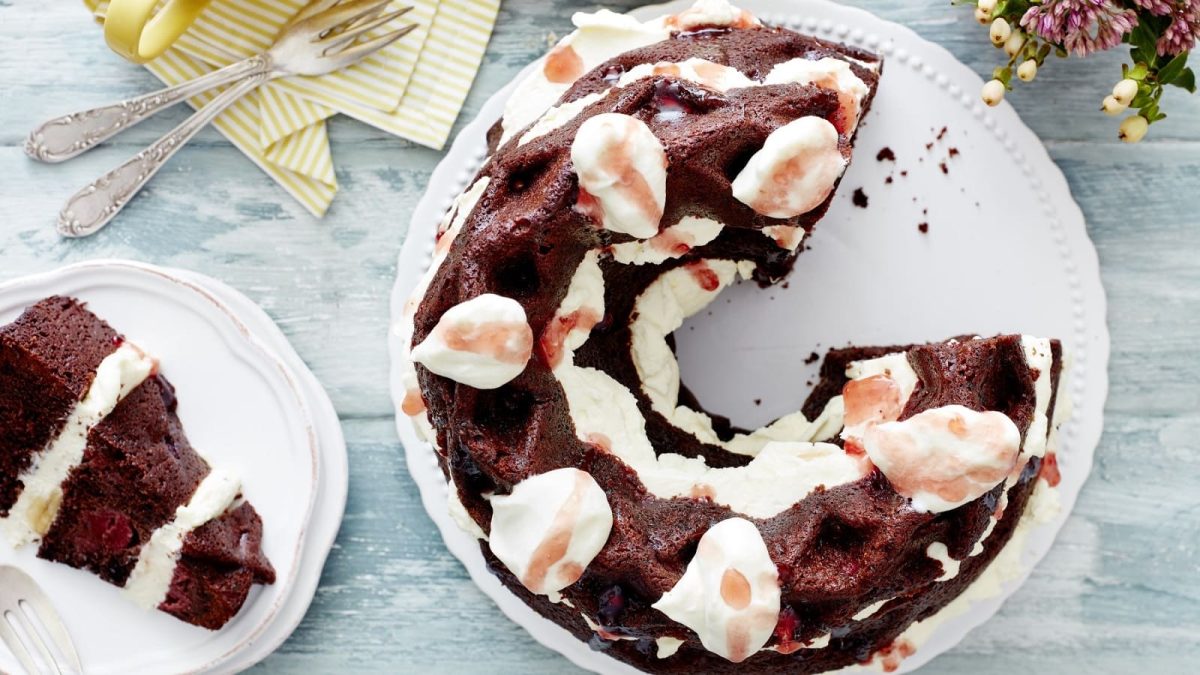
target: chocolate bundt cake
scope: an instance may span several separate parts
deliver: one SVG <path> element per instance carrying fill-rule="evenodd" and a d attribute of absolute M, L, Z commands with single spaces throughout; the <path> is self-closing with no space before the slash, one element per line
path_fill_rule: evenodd
<path fill-rule="evenodd" d="M 28 308 L 15 322 L 0 329 L 0 528 L 14 546 L 40 542 L 38 556 L 91 572 L 124 589 L 133 600 L 148 608 L 157 608 L 191 624 L 215 630 L 226 624 L 243 606 L 253 583 L 273 584 L 276 573 L 262 551 L 262 521 L 252 506 L 241 499 L 239 478 L 210 466 L 189 444 L 176 413 L 177 402 L 172 386 L 158 373 L 155 361 L 72 298 L 51 297 Z"/>
<path fill-rule="evenodd" d="M 1018 335 L 963 336 L 933 344 L 832 350 L 824 360 L 822 377 L 801 410 L 751 432 L 705 413 L 681 384 L 671 334 L 739 277 L 767 285 L 786 277 L 808 233 L 825 212 L 850 157 L 856 128 L 871 105 L 883 63 L 875 55 L 773 27 L 719 0 L 704 0 L 688 11 L 644 23 L 608 12 L 575 16 L 578 29 L 553 48 L 542 67 L 517 87 L 503 118 L 490 132 L 491 156 L 440 225 L 432 266 L 411 295 L 397 330 L 405 344 L 406 393 L 400 407 L 434 446 L 449 483 L 451 515 L 476 537 L 493 572 L 533 609 L 610 655 L 651 672 L 821 672 L 860 662 L 891 670 L 919 644 L 907 629 L 930 618 L 973 583 L 1009 541 L 1037 485 L 1052 480 L 1056 395 L 1064 361 L 1058 341 Z"/>

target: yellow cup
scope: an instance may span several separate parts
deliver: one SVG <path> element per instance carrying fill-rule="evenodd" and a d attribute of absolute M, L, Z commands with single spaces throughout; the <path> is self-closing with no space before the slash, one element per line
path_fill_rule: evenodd
<path fill-rule="evenodd" d="M 105 39 L 110 48 L 125 58 L 136 63 L 145 63 L 164 53 L 189 27 L 206 7 L 210 0 L 169 0 L 155 13 L 159 0 L 110 0 L 104 24 Z"/>

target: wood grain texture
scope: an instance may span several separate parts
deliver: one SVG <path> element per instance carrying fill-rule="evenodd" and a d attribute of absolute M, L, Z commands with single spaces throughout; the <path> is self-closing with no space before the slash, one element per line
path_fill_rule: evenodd
<path fill-rule="evenodd" d="M 329 390 L 344 422 L 351 463 L 350 500 L 342 532 L 309 615 L 289 643 L 257 668 L 263 672 L 562 673 L 572 669 L 568 661 L 538 646 L 476 590 L 423 511 L 396 438 L 387 386 L 387 304 L 410 213 L 440 155 L 346 119 L 331 124 L 340 193 L 325 220 L 314 220 L 220 136 L 209 130 L 187 147 L 109 229 L 89 241 L 59 241 L 51 226 L 64 197 L 182 120 L 183 109 L 164 115 L 69 164 L 49 168 L 26 160 L 19 147 L 27 130 L 48 116 L 146 91 L 158 85 L 151 75 L 112 56 L 77 1 L 0 0 L 0 278 L 5 279 L 91 258 L 123 257 L 196 270 L 223 279 L 265 307 Z M 927 668 L 930 673 L 1072 672 L 1193 672 L 1200 657 L 1200 254 L 1200 97 L 1168 95 L 1169 118 L 1136 148 L 1116 143 L 1114 121 L 1093 110 L 1119 75 L 1119 59 L 1112 55 L 1090 64 L 1055 62 L 1011 99 L 1066 173 L 1100 254 L 1112 330 L 1111 390 L 1095 469 L 1053 551 L 997 616 Z M 569 31 L 569 15 L 594 3 L 506 0 L 484 65 L 458 126 L 556 36 Z M 947 1 L 862 0 L 856 4 L 913 28 L 982 73 L 999 57 L 965 9 L 952 9 Z"/>

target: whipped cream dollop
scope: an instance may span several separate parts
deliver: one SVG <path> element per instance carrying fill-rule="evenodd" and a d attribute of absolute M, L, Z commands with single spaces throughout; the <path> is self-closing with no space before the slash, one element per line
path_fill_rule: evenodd
<path fill-rule="evenodd" d="M 540 68 L 519 83 L 506 104 L 502 121 L 501 145 L 536 120 L 561 97 L 580 76 L 618 54 L 662 41 L 670 37 L 673 29 L 666 25 L 666 16 L 647 22 L 642 22 L 633 17 L 608 10 L 601 10 L 594 13 L 575 13 L 571 19 L 577 29 L 558 42 Z"/>
<path fill-rule="evenodd" d="M 581 125 L 571 147 L 571 157 L 580 184 L 580 201 L 577 207 L 606 229 L 643 239 L 658 234 L 666 199 L 666 179 L 667 157 L 662 144 L 645 123 L 631 116 L 615 113 L 604 113 L 590 118 Z"/>
<path fill-rule="evenodd" d="M 799 84 L 809 84 L 837 92 L 844 128 L 840 129 L 845 134 L 853 131 L 859 120 L 862 102 L 869 92 L 869 88 L 863 80 L 855 75 L 848 62 L 833 57 L 824 57 L 817 60 L 798 58 L 775 65 L 762 83 L 766 85 L 794 83 Z"/>
<path fill-rule="evenodd" d="M 873 463 L 881 470 L 898 493 L 910 498 L 914 509 L 938 513 L 954 509 L 981 496 L 1005 480 L 1016 464 L 1021 442 L 1021 432 L 1005 414 L 996 411 L 978 412 L 960 405 L 950 405 L 923 411 L 901 422 L 887 422 L 868 427 L 863 438 L 863 447 Z"/>
<path fill-rule="evenodd" d="M 700 539 L 696 553 L 676 585 L 651 606 L 695 631 L 706 649 L 736 663 L 744 660 L 762 648 L 771 636 L 777 622 L 781 601 L 781 592 L 777 569 L 756 526 L 747 519 L 732 518 L 714 525 Z"/>
<path fill-rule="evenodd" d="M 490 498 L 493 511 L 490 529 L 490 549 L 531 593 L 553 595 L 577 581 L 608 539 L 613 523 L 613 515 L 605 494 L 589 473 L 573 468 L 562 468 L 531 477 L 517 484 L 509 495 L 498 495 Z"/>
<path fill-rule="evenodd" d="M 532 353 L 533 335 L 522 306 L 516 300 L 493 294 L 484 294 L 448 309 L 427 337 L 411 351 L 412 359 L 437 374 L 479 389 L 495 389 L 515 379 L 525 368 Z"/>
<path fill-rule="evenodd" d="M 657 76 L 667 76 L 690 81 L 720 92 L 725 92 L 731 89 L 759 86 L 763 84 L 752 80 L 740 71 L 734 68 L 696 57 L 692 57 L 682 62 L 663 62 L 639 64 L 626 72 L 618 79 L 617 85 L 623 87 L 643 78 Z"/>
<path fill-rule="evenodd" d="M 669 25 L 681 31 L 691 31 L 704 28 L 751 28 L 761 25 L 758 19 L 748 12 L 732 5 L 725 0 L 698 0 L 692 7 L 666 19 Z"/>
<path fill-rule="evenodd" d="M 733 196 L 759 213 L 772 218 L 791 218 L 811 211 L 825 201 L 848 164 L 839 147 L 839 132 L 833 124 L 821 117 L 805 116 L 781 126 L 769 135 L 762 148 L 753 155 L 747 164 L 732 182 Z"/>
<path fill-rule="evenodd" d="M 848 442 L 861 448 L 862 438 L 867 428 L 879 423 L 897 420 L 905 407 L 918 382 L 918 378 L 910 363 L 906 352 L 896 352 L 876 358 L 852 362 L 848 365 L 846 373 L 849 380 L 843 388 L 844 424 L 841 437 Z"/>
<path fill-rule="evenodd" d="M 762 24 L 750 13 L 732 6 L 725 0 L 699 0 L 694 6 L 675 15 L 665 15 L 643 22 L 631 16 L 603 10 L 593 13 L 575 13 L 571 19 L 577 29 L 564 37 L 553 47 L 541 66 L 520 82 L 507 102 L 501 122 L 502 130 L 501 145 L 532 123 L 560 99 L 573 83 L 589 71 L 619 54 L 666 40 L 674 33 L 705 28 L 754 28 Z"/>

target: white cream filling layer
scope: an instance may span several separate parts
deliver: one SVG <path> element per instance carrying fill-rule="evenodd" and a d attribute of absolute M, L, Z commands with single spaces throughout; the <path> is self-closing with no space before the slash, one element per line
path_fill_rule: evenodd
<path fill-rule="evenodd" d="M 835 396 L 816 420 L 808 421 L 800 411 L 787 415 L 749 434 L 738 434 L 726 442 L 719 438 L 708 415 L 678 403 L 680 374 L 678 362 L 666 339 L 681 326 L 686 319 L 703 309 L 739 276 L 748 279 L 753 269 L 728 260 L 706 260 L 666 272 L 646 288 L 635 302 L 635 320 L 631 323 L 632 355 L 644 392 L 650 400 L 652 408 L 675 426 L 690 433 L 702 442 L 718 446 L 735 453 L 755 457 L 771 442 L 794 443 L 824 441 L 836 435 L 842 424 L 842 398 Z"/>
<path fill-rule="evenodd" d="M 71 472 L 82 460 L 89 432 L 115 409 L 121 400 L 141 384 L 154 371 L 155 361 L 131 343 L 125 342 L 100 363 L 87 393 L 71 412 L 62 430 L 33 460 L 30 467 L 19 477 L 24 487 L 8 516 L 2 522 L 9 540 L 15 547 L 27 544 L 46 534 L 57 516 L 62 497 L 62 484 Z"/>
<path fill-rule="evenodd" d="M 1061 509 L 1058 490 L 1049 487 L 1044 481 L 1038 480 L 1010 540 L 975 581 L 953 600 L 931 617 L 911 624 L 897 639 L 894 644 L 904 643 L 914 651 L 926 644 L 940 626 L 947 621 L 967 613 L 973 604 L 998 596 L 1004 591 L 1004 585 L 1020 577 L 1026 566 L 1021 561 L 1030 533 L 1037 527 L 1053 520 Z M 894 670 L 897 664 L 886 665 L 881 655 L 877 654 L 867 664 L 850 666 L 836 672 L 888 671 Z"/>
<path fill-rule="evenodd" d="M 668 658 L 677 653 L 680 647 L 684 644 L 684 640 L 668 636 L 664 636 L 656 639 L 656 656 L 661 659 Z"/>
<path fill-rule="evenodd" d="M 400 319 L 392 329 L 402 345 L 401 363 L 401 377 L 406 393 L 401 411 L 410 417 L 419 435 L 429 442 L 434 444 L 436 436 L 427 414 L 420 390 L 415 363 L 412 358 L 414 320 L 416 312 L 438 270 L 445 259 L 453 243 L 490 182 L 490 177 L 485 176 L 474 183 L 463 193 L 457 197 L 439 225 L 440 237 L 436 243 L 430 267 L 409 296 Z"/>
<path fill-rule="evenodd" d="M 734 441 L 745 451 L 752 446 L 756 457 L 745 467 L 712 468 L 701 458 L 690 458 L 672 453 L 657 453 L 650 443 L 636 396 L 604 371 L 575 366 L 572 352 L 586 340 L 588 331 L 575 328 L 565 339 L 562 360 L 553 372 L 565 391 L 578 438 L 591 443 L 602 437 L 610 451 L 633 469 L 650 492 L 661 498 L 706 497 L 737 512 L 755 518 L 768 518 L 790 507 L 821 485 L 828 489 L 861 478 L 868 466 L 831 443 L 814 443 L 809 440 L 822 433 L 834 435 L 842 422 L 835 403 L 826 418 L 811 424 L 800 416 Z M 678 325 L 687 313 L 698 311 L 717 294 L 703 289 L 699 295 L 686 287 L 700 285 L 684 267 L 681 275 L 672 271 L 660 277 L 662 293 L 677 298 L 663 306 L 638 305 L 639 319 L 651 314 L 661 323 L 666 312 L 675 312 L 653 331 L 667 353 L 639 354 L 635 329 L 635 360 L 648 365 L 670 357 L 676 397 L 678 390 L 678 366 L 665 342 L 664 326 Z M 588 255 L 577 270 L 556 316 L 566 316 L 585 308 L 599 317 L 604 313 L 604 287 L 596 256 Z M 738 273 L 738 263 L 714 260 L 705 262 L 725 285 Z M 711 419 L 685 408 L 680 418 L 688 417 L 711 432 Z M 772 439 L 771 434 L 782 435 L 782 430 L 794 431 L 798 437 L 786 440 Z M 681 296 L 675 296 L 670 284 L 679 284 Z M 706 271 L 699 270 L 711 288 Z"/>
<path fill-rule="evenodd" d="M 693 57 L 681 62 L 665 62 L 640 64 L 621 75 L 615 86 L 620 89 L 643 79 L 662 75 L 691 82 L 722 93 L 735 89 L 794 83 L 815 85 L 836 90 L 854 105 L 856 113 L 869 90 L 866 84 L 850 71 L 846 61 L 828 57 L 815 61 L 803 57 L 777 64 L 763 81 L 752 80 L 736 69 L 703 59 Z M 546 108 L 520 138 L 517 145 L 523 145 L 566 125 L 587 107 L 607 96 L 613 89 L 609 88 L 576 99 Z M 502 142 L 509 138 L 507 127 Z M 858 125 L 857 113 L 851 123 Z M 771 226 L 777 228 L 791 226 Z"/>
<path fill-rule="evenodd" d="M 156 608 L 166 599 L 180 556 L 184 540 L 187 535 L 228 511 L 241 491 L 241 481 L 234 473 L 214 468 L 201 482 L 187 504 L 178 507 L 173 521 L 157 529 L 141 550 L 137 563 L 126 584 L 123 591 L 133 602 L 146 609 Z"/>
<path fill-rule="evenodd" d="M 953 558 L 949 555 L 948 547 L 943 542 L 933 542 L 927 548 L 926 555 L 940 563 L 943 571 L 934 581 L 943 582 L 952 579 L 958 575 L 962 562 Z"/>
<path fill-rule="evenodd" d="M 658 234 L 650 238 L 611 245 L 612 256 L 617 262 L 636 265 L 649 264 L 660 264 L 670 259 L 679 258 L 694 248 L 708 244 L 716 238 L 723 229 L 723 225 L 713 219 L 686 216 L 677 223 L 661 230 Z"/>
<path fill-rule="evenodd" d="M 1022 335 L 1022 344 L 1029 367 L 1037 371 L 1035 382 L 1035 409 L 1033 418 L 1027 431 L 1022 454 L 1027 458 L 1044 456 L 1046 449 L 1049 429 L 1048 410 L 1052 393 L 1052 374 L 1053 358 L 1049 339 L 1031 337 Z"/>

